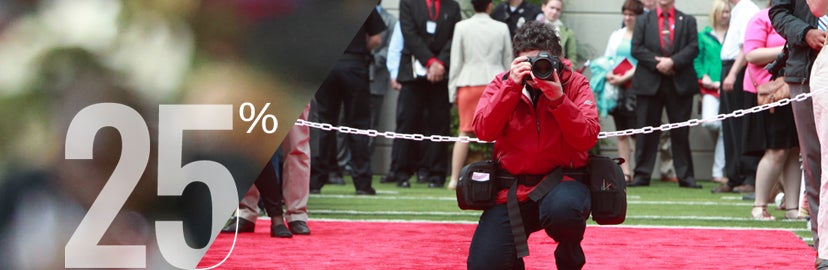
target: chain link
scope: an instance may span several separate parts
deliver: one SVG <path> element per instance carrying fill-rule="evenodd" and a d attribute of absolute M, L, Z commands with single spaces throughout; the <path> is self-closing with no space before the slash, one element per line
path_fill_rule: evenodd
<path fill-rule="evenodd" d="M 598 136 L 599 139 L 622 136 L 629 136 L 639 134 L 648 134 L 657 131 L 666 131 L 679 128 L 697 126 L 701 124 L 725 120 L 759 112 L 773 108 L 787 105 L 794 101 L 800 102 L 826 90 L 821 88 L 818 92 L 803 93 L 791 98 L 785 98 L 772 103 L 753 107 L 748 109 L 742 109 L 736 110 L 728 114 L 720 114 L 714 117 L 699 119 L 691 119 L 684 122 L 663 124 L 657 127 L 648 126 L 643 128 L 622 130 L 605 132 L 600 132 Z M 484 141 L 479 139 L 466 136 L 455 137 L 436 135 L 427 136 L 422 134 L 406 134 L 389 131 L 381 132 L 372 129 L 366 130 L 358 129 L 345 126 L 335 126 L 325 123 L 319 123 L 298 119 L 295 124 L 320 129 L 327 131 L 335 131 L 348 134 L 364 135 L 374 137 L 384 137 L 390 139 L 403 139 L 419 141 L 426 140 L 436 142 L 489 143 L 494 142 Z"/>

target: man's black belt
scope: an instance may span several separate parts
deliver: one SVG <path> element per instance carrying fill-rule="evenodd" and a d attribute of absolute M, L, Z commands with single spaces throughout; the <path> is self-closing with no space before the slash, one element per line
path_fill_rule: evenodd
<path fill-rule="evenodd" d="M 529 186 L 535 186 L 543 180 L 550 175 L 513 175 L 502 169 L 498 169 L 495 179 L 498 184 L 498 189 L 509 189 L 515 181 L 520 185 Z M 581 169 L 561 169 L 563 174 L 576 180 L 577 181 L 584 182 L 585 178 L 585 172 Z"/>

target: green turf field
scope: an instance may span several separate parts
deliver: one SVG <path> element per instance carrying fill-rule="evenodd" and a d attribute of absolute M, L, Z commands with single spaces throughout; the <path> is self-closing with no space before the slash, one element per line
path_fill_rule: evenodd
<path fill-rule="evenodd" d="M 811 234 L 805 221 L 783 221 L 784 212 L 770 205 L 769 212 L 776 217 L 777 221 L 756 221 L 751 219 L 750 213 L 753 202 L 742 200 L 742 194 L 713 194 L 709 191 L 717 184 L 710 182 L 701 182 L 704 189 L 689 189 L 679 188 L 676 183 L 663 183 L 655 179 L 650 187 L 628 188 L 628 208 L 625 226 L 661 226 L 759 229 L 767 228 L 791 230 L 806 242 L 811 243 Z M 444 189 L 430 189 L 424 184 L 417 184 L 412 181 L 412 187 L 408 189 L 398 188 L 393 184 L 380 184 L 378 175 L 374 180 L 373 186 L 379 193 L 375 196 L 356 196 L 351 179 L 346 177 L 347 185 L 326 185 L 318 195 L 311 195 L 308 205 L 310 219 L 377 220 L 405 220 L 463 222 L 476 222 L 481 211 L 464 211 L 457 208 L 454 191 Z"/>

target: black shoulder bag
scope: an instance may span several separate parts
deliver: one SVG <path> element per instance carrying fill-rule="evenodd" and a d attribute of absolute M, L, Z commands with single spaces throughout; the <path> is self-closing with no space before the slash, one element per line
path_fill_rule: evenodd
<path fill-rule="evenodd" d="M 626 184 L 623 172 L 619 165 L 625 161 L 619 158 L 615 159 L 603 156 L 590 155 L 586 169 L 589 181 L 584 184 L 587 184 L 591 194 L 591 211 L 592 219 L 597 223 L 603 225 L 614 225 L 623 223 L 625 221 L 627 204 L 626 197 Z"/>

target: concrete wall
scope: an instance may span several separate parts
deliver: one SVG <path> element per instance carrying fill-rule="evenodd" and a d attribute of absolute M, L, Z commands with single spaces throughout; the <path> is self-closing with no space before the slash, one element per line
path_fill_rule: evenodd
<path fill-rule="evenodd" d="M 565 10 L 561 20 L 574 31 L 580 46 L 584 47 L 590 54 L 590 59 L 603 54 L 609 34 L 620 27 L 622 22 L 621 7 L 625 0 L 565 0 Z M 708 131 L 701 127 L 692 127 L 690 134 L 691 147 L 693 151 L 693 157 L 696 179 L 706 179 L 710 178 L 714 144 Z M 699 31 L 709 24 L 709 14 L 712 0 L 676 0 L 676 8 L 697 18 Z M 380 139 L 374 158 L 373 168 L 376 173 L 386 173 L 390 160 L 390 140 Z M 380 131 L 394 130 L 394 115 L 397 93 L 392 90 L 386 97 L 383 115 L 387 117 L 383 121 Z M 600 141 L 602 153 L 609 155 L 615 155 L 615 139 L 604 139 Z M 399 0 L 385 0 L 381 4 L 393 14 L 398 15 Z M 602 130 L 611 131 L 615 130 L 611 117 L 601 119 Z M 465 11 L 464 15 L 471 14 L 470 0 L 458 1 Z M 767 7 L 768 1 L 754 1 L 759 7 Z M 693 118 L 700 118 L 696 106 L 694 106 Z M 656 172 L 653 177 L 659 177 Z"/>

